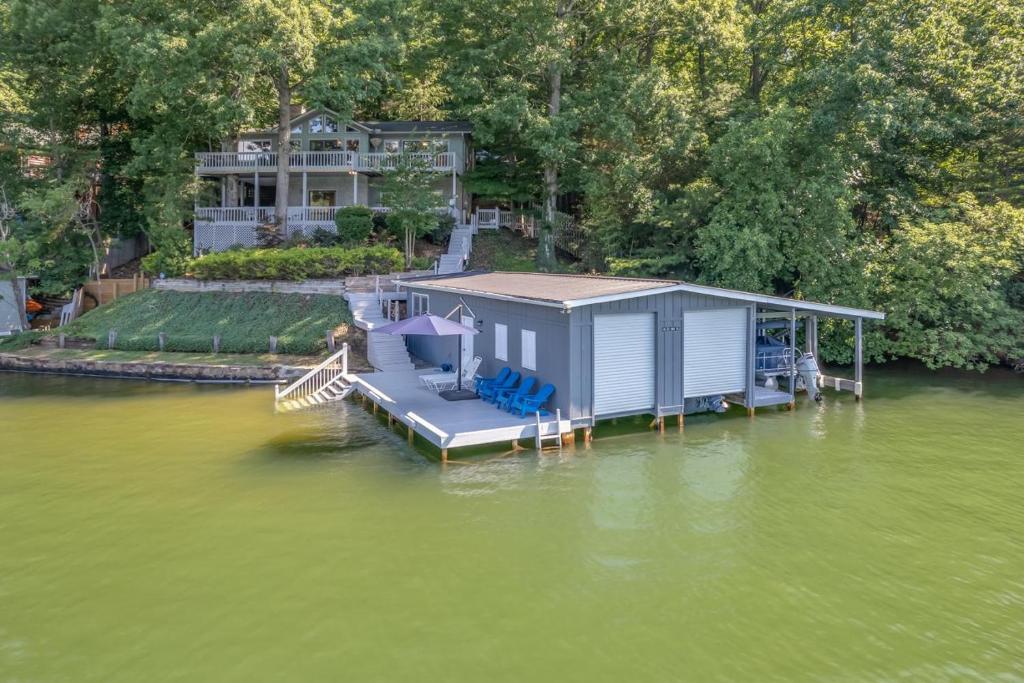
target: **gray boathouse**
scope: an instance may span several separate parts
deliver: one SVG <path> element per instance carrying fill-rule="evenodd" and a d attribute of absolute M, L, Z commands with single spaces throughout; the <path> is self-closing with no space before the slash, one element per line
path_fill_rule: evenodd
<path fill-rule="evenodd" d="M 794 361 L 802 352 L 817 355 L 817 324 L 822 316 L 853 321 L 855 366 L 853 378 L 820 377 L 822 387 L 854 392 L 858 399 L 863 395 L 862 320 L 883 320 L 882 312 L 666 280 L 532 273 L 474 272 L 401 281 L 410 314 L 429 312 L 443 316 L 457 309 L 461 323 L 475 327 L 479 334 L 463 337 L 463 357 L 481 357 L 480 375 L 493 375 L 505 366 L 557 386 L 551 405 L 576 428 L 588 428 L 601 419 L 649 413 L 663 423 L 663 417 L 690 413 L 696 399 L 721 395 L 746 406 L 750 413 L 762 406 L 793 404 L 797 387 Z M 433 364 L 454 363 L 456 349 L 444 338 L 410 337 L 406 341 L 412 354 Z M 788 343 L 774 354 L 789 361 L 774 362 L 759 340 L 767 328 L 781 329 Z M 797 349 L 798 327 L 803 331 L 803 348 Z M 771 381 L 772 369 L 782 376 L 778 382 Z"/>

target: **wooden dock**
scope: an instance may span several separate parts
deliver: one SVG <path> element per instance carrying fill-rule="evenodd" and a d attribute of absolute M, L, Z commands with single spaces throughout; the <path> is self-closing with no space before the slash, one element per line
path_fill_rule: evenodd
<path fill-rule="evenodd" d="M 410 441 L 416 433 L 441 450 L 442 460 L 447 460 L 448 449 L 469 446 L 516 442 L 521 439 L 535 442 L 537 434 L 537 419 L 535 415 L 518 417 L 480 400 L 446 401 L 422 385 L 418 375 L 429 374 L 430 370 L 364 373 L 347 376 L 357 392 L 373 403 L 374 411 L 381 410 L 386 412 L 390 421 L 398 421 L 407 426 Z M 555 420 L 553 415 L 540 419 L 541 438 L 572 433 L 569 419 Z"/>

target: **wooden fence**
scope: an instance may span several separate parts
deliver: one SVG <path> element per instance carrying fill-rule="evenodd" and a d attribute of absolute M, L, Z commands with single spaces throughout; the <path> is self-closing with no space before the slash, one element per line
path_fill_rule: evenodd
<path fill-rule="evenodd" d="M 82 304 L 83 311 L 87 311 L 99 305 L 103 305 L 111 302 L 122 296 L 150 287 L 150 279 L 137 274 L 133 278 L 113 279 L 103 279 L 86 283 L 83 287 L 84 293 Z"/>

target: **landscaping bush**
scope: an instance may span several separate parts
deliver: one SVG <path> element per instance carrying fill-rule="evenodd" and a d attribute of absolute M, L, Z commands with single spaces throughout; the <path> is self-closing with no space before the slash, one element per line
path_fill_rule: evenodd
<path fill-rule="evenodd" d="M 211 353 L 213 335 L 221 335 L 220 351 L 224 353 L 267 353 L 270 335 L 278 337 L 278 352 L 286 354 L 315 354 L 326 350 L 325 331 L 353 322 L 351 314 L 344 300 L 339 296 L 265 293 L 183 292 L 149 289 L 122 297 L 111 303 L 88 312 L 62 330 L 69 335 L 95 339 L 98 347 L 106 348 L 108 330 L 117 329 L 114 349 L 130 351 L 159 351 L 158 336 L 161 331 L 166 335 L 165 351 Z"/>
<path fill-rule="evenodd" d="M 351 246 L 363 245 L 369 240 L 374 228 L 374 213 L 370 208 L 363 206 L 349 206 L 341 209 L 335 215 L 338 239 L 342 245 Z"/>
<path fill-rule="evenodd" d="M 141 258 L 141 269 L 149 275 L 158 276 L 162 274 L 168 277 L 177 277 L 183 275 L 187 270 L 191 259 L 189 253 L 183 253 L 178 249 L 166 247 L 157 250 Z"/>
<path fill-rule="evenodd" d="M 429 256 L 415 256 L 412 261 L 412 270 L 432 270 L 434 265 L 435 259 Z"/>
<path fill-rule="evenodd" d="M 434 244 L 440 245 L 445 243 L 450 236 L 456 224 L 455 218 L 448 213 L 439 217 L 436 226 L 429 234 L 430 241 Z"/>
<path fill-rule="evenodd" d="M 233 252 L 223 252 L 207 255 L 193 261 L 190 272 L 196 279 L 205 280 L 235 279 L 270 280 L 296 280 L 338 278 L 353 275 L 362 275 L 393 272 L 402 268 L 404 262 L 401 254 L 394 248 L 374 246 L 348 249 L 336 247 L 323 247 L 280 249 L 255 249 Z"/>

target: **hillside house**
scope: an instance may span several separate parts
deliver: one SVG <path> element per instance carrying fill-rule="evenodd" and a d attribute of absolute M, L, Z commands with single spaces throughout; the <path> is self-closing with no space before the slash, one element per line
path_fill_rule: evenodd
<path fill-rule="evenodd" d="M 472 165 L 471 125 L 464 121 L 346 121 L 327 109 L 300 113 L 292 119 L 289 191 L 288 237 L 298 232 L 309 234 L 318 228 L 334 230 L 334 216 L 340 208 L 353 205 L 366 206 L 380 213 L 390 209 L 382 184 L 384 175 L 398 166 L 403 156 L 420 162 L 423 168 L 434 174 L 438 213 L 449 212 L 461 223 L 468 222 L 469 200 L 463 188 L 462 176 Z M 196 153 L 196 175 L 206 182 L 195 209 L 195 252 L 220 251 L 236 245 L 255 246 L 257 225 L 273 221 L 276 189 L 278 128 L 246 133 L 220 151 Z"/>

